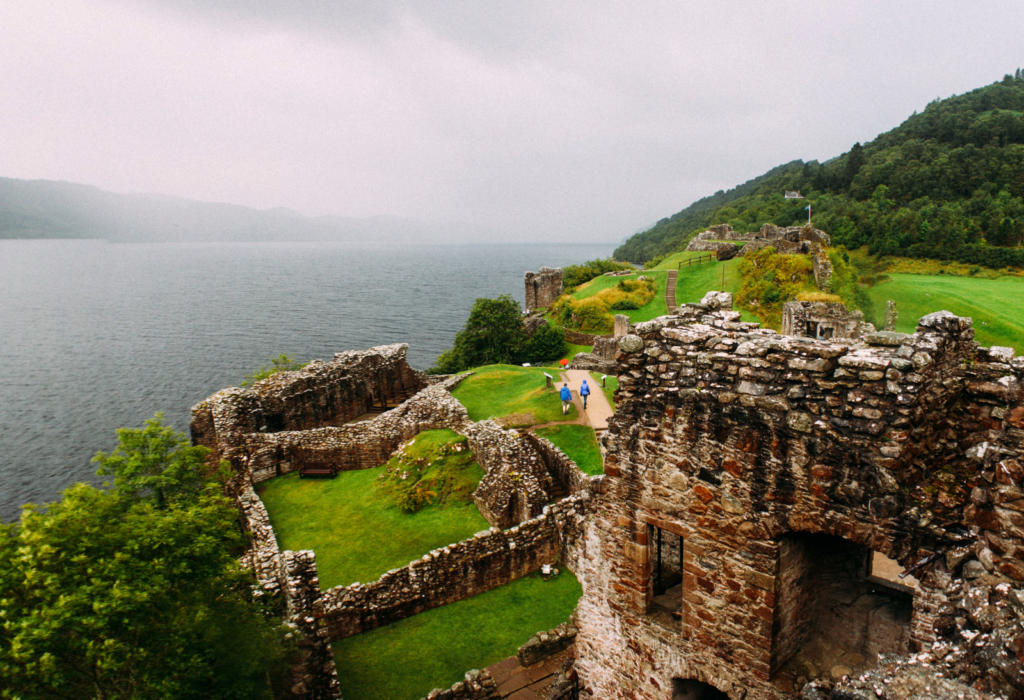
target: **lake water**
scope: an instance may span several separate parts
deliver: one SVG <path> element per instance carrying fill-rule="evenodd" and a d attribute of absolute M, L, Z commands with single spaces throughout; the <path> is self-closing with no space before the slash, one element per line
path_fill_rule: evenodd
<path fill-rule="evenodd" d="M 187 431 L 190 407 L 220 389 L 240 383 L 246 375 L 282 352 L 298 359 L 330 359 L 335 352 L 397 342 L 408 342 L 410 364 L 424 370 L 451 344 L 476 298 L 509 293 L 524 303 L 523 273 L 544 266 L 561 266 L 611 254 L 613 245 L 522 244 L 473 246 L 342 244 L 114 244 L 101 241 L 0 241 L 0 520 L 16 519 L 22 503 L 54 501 L 64 487 L 78 481 L 97 482 L 90 459 L 96 451 L 113 449 L 118 426 L 137 426 L 158 411 L 178 430 Z"/>

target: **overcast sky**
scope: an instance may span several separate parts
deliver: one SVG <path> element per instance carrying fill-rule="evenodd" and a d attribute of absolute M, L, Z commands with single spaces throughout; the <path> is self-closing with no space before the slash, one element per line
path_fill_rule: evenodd
<path fill-rule="evenodd" d="M 990 83 L 1024 64 L 1024 3 L 1019 0 L 670 1 L 589 2 L 273 0 L 48 0 L 0 3 L 0 176 L 68 180 L 119 192 L 153 192 L 267 208 L 283 206 L 308 214 L 385 215 L 479 224 L 512 240 L 617 241 L 719 189 L 727 189 L 793 158 L 826 160 L 895 126 L 931 101 Z"/>

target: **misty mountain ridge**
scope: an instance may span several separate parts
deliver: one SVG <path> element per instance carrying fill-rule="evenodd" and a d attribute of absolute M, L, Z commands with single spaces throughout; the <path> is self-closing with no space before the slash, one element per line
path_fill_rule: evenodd
<path fill-rule="evenodd" d="M 203 202 L 164 194 L 148 193 L 117 194 L 88 185 L 59 181 L 0 178 L 0 239 L 34 239 L 45 238 L 104 239 L 114 242 L 327 242 L 370 241 L 400 243 L 465 243 L 479 241 L 484 233 L 479 226 L 462 223 L 439 223 L 389 216 L 359 218 L 330 215 L 309 217 L 283 206 L 264 210 L 233 204 Z"/>

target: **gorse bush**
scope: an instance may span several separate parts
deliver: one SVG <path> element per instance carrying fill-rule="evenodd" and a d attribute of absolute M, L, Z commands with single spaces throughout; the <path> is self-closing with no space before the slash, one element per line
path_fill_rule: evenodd
<path fill-rule="evenodd" d="M 657 287 L 653 279 L 634 279 L 622 279 L 616 286 L 602 290 L 593 296 L 580 300 L 567 296 L 561 297 L 552 308 L 555 317 L 562 326 L 589 333 L 602 334 L 610 332 L 614 324 L 612 311 L 641 309 L 654 299 Z"/>
<path fill-rule="evenodd" d="M 465 437 L 448 430 L 434 430 L 421 433 L 407 444 L 386 463 L 384 472 L 377 478 L 377 486 L 391 498 L 399 508 L 407 512 L 415 512 L 429 503 L 444 507 L 445 503 L 469 502 L 479 480 L 479 467 Z"/>
<path fill-rule="evenodd" d="M 745 255 L 739 266 L 743 281 L 736 299 L 737 305 L 757 315 L 766 326 L 780 328 L 782 306 L 802 292 L 817 292 L 814 282 L 812 263 L 807 255 L 780 255 L 773 246 Z"/>

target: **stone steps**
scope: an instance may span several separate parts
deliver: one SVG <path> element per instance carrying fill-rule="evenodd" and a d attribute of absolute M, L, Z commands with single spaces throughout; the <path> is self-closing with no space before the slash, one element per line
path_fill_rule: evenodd
<path fill-rule="evenodd" d="M 669 270 L 665 296 L 669 314 L 673 313 L 677 310 L 677 305 L 675 297 L 676 284 L 678 272 L 675 270 Z"/>

